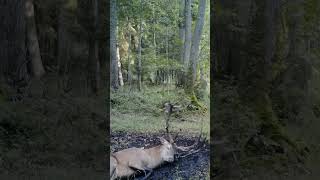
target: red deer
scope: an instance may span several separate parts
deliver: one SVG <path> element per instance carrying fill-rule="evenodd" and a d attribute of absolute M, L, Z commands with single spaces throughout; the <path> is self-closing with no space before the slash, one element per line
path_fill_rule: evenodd
<path fill-rule="evenodd" d="M 135 147 L 122 150 L 111 154 L 110 159 L 110 179 L 113 180 L 119 178 L 129 177 L 134 175 L 138 172 L 144 172 L 146 176 L 142 179 L 147 179 L 152 173 L 154 168 L 156 168 L 165 162 L 174 162 L 174 157 L 176 150 L 189 151 L 191 147 L 194 147 L 194 145 L 187 147 L 180 147 L 175 144 L 170 135 L 170 141 L 168 141 L 162 137 L 160 137 L 161 145 L 156 146 L 151 148 L 143 149 L 145 148 L 135 148 Z M 148 174 L 145 172 L 148 171 Z"/>

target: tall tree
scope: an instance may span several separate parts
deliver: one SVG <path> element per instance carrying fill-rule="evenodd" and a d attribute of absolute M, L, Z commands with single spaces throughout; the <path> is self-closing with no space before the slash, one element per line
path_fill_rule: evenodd
<path fill-rule="evenodd" d="M 110 73 L 111 81 L 111 87 L 115 90 L 119 88 L 118 68 L 117 57 L 117 1 L 115 0 L 111 0 L 110 5 L 110 46 L 111 52 L 110 50 L 111 66 L 111 75 Z"/>
<path fill-rule="evenodd" d="M 67 65 L 70 59 L 69 55 L 70 45 L 70 41 L 69 37 L 70 35 L 68 32 L 67 28 L 68 20 L 67 16 L 68 12 L 67 7 L 67 2 L 62 2 L 58 8 L 58 30 L 57 34 L 58 38 L 57 47 L 58 48 L 57 53 L 58 74 L 65 74 L 67 70 Z"/>
<path fill-rule="evenodd" d="M 34 7 L 33 0 L 26 0 L 26 21 L 27 41 L 27 49 L 31 60 L 32 68 L 33 75 L 38 78 L 40 78 L 45 72 L 42 62 L 39 45 L 37 33 L 37 31 L 35 19 L 35 12 Z"/>
<path fill-rule="evenodd" d="M 179 11 L 179 36 L 181 43 L 180 53 L 180 57 L 182 64 L 184 61 L 184 49 L 185 33 L 185 23 L 184 18 L 185 12 L 184 14 L 185 8 L 185 0 L 180 0 Z"/>
<path fill-rule="evenodd" d="M 7 77 L 5 78 L 13 80 L 12 85 L 15 85 L 15 82 L 22 81 L 26 81 L 28 77 L 27 69 L 25 41 L 26 24 L 25 17 L 25 1 L 21 0 L 12 0 L 8 1 L 0 1 L 0 21 L 1 19 L 0 28 L 0 62 L 1 60 L 0 69 L 1 77 Z"/>
<path fill-rule="evenodd" d="M 129 29 L 128 34 L 128 52 L 127 56 L 128 60 L 127 58 L 128 68 L 128 73 L 127 77 L 130 88 L 131 90 L 132 86 L 132 77 L 131 62 L 130 56 L 131 54 L 131 44 L 132 36 L 130 28 L 131 28 L 131 25 L 129 21 L 129 17 L 127 17 L 127 28 Z"/>
<path fill-rule="evenodd" d="M 93 35 L 89 37 L 89 55 L 88 60 L 89 74 L 88 72 L 89 77 L 89 81 L 91 81 L 91 87 L 94 93 L 98 93 L 98 92 L 100 88 L 100 70 L 99 51 L 98 36 L 99 22 L 98 17 L 99 12 L 98 5 L 98 0 L 91 0 L 92 18 L 92 26 L 91 30 Z"/>
<path fill-rule="evenodd" d="M 184 50 L 184 56 L 183 61 L 184 59 L 184 64 L 185 72 L 187 72 L 189 64 L 190 58 L 191 43 L 192 39 L 192 24 L 191 7 L 191 1 L 193 0 L 185 0 L 185 19 L 184 23 L 185 25 L 185 33 Z"/>
<path fill-rule="evenodd" d="M 199 57 L 199 50 L 200 42 L 202 34 L 204 24 L 205 14 L 206 4 L 206 0 L 200 0 L 198 10 L 198 16 L 195 29 L 193 34 L 192 43 L 190 54 L 190 68 L 189 68 L 191 72 L 187 73 L 190 74 L 192 74 L 191 81 L 191 88 L 192 86 L 192 89 L 195 84 L 197 73 L 197 65 Z"/>
<path fill-rule="evenodd" d="M 141 91 L 141 87 L 142 83 L 141 81 L 142 71 L 141 63 L 142 59 L 142 53 L 141 55 L 142 51 L 142 14 L 143 2 L 144 1 L 140 0 L 140 9 L 139 26 L 139 37 L 138 54 L 137 71 L 138 80 L 137 87 L 138 85 L 138 90 Z"/>
<path fill-rule="evenodd" d="M 277 32 L 278 28 L 277 27 L 279 23 L 280 1 L 278 0 L 266 0 L 265 3 L 265 15 L 264 13 L 265 21 L 265 31 L 264 40 L 265 46 L 264 44 L 265 50 L 265 58 L 264 56 L 265 62 L 265 71 L 267 80 L 270 81 L 271 75 L 270 71 L 272 67 L 272 58 L 274 57 L 276 50 L 276 42 Z"/>
<path fill-rule="evenodd" d="M 117 47 L 117 59 L 118 71 L 119 85 L 122 86 L 124 85 L 123 76 L 122 75 L 121 64 L 121 60 L 119 47 Z"/>

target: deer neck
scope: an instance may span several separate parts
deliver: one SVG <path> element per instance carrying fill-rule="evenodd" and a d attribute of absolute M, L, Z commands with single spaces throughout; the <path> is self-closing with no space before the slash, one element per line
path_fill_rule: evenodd
<path fill-rule="evenodd" d="M 160 145 L 147 149 L 145 149 L 145 152 L 149 155 L 149 159 L 148 168 L 152 168 L 152 169 L 157 167 L 163 163 L 164 161 L 162 157 L 161 158 L 161 153 L 162 145 Z"/>

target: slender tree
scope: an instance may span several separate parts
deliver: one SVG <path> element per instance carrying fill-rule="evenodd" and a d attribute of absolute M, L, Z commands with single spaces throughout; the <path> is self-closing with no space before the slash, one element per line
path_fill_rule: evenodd
<path fill-rule="evenodd" d="M 191 1 L 193 0 L 185 0 L 185 33 L 184 50 L 184 56 L 183 61 L 184 59 L 184 64 L 185 72 L 187 72 L 189 64 L 190 58 L 191 43 L 192 39 L 192 25 L 191 8 Z"/>
<path fill-rule="evenodd" d="M 89 78 L 88 78 L 90 82 L 92 91 L 97 94 L 100 88 L 100 68 L 99 53 L 98 34 L 99 25 L 98 22 L 99 22 L 98 17 L 99 12 L 98 5 L 98 0 L 91 0 L 91 4 L 92 14 L 91 16 L 93 21 L 90 23 L 92 23 L 91 30 L 93 35 L 89 37 L 89 52 L 88 63 L 89 73 L 88 71 Z"/>
<path fill-rule="evenodd" d="M 117 49 L 117 59 L 118 71 L 119 85 L 122 86 L 124 85 L 123 76 L 122 77 L 121 63 L 120 50 L 118 46 Z"/>
<path fill-rule="evenodd" d="M 117 1 L 115 0 L 111 0 L 110 5 L 110 28 L 110 35 L 111 61 L 111 76 L 110 74 L 111 80 L 111 87 L 115 90 L 117 90 L 119 87 L 118 69 L 117 58 Z"/>
<path fill-rule="evenodd" d="M 185 27 L 184 23 L 185 24 L 184 18 L 185 12 L 184 14 L 185 6 L 185 0 L 180 0 L 180 4 L 179 8 L 180 6 L 179 13 L 179 37 L 181 42 L 180 53 L 180 58 L 182 63 L 184 63 L 184 49 L 185 33 Z"/>
<path fill-rule="evenodd" d="M 128 58 L 127 56 L 128 60 L 127 59 L 128 63 L 127 61 L 128 65 L 128 73 L 127 77 L 130 88 L 131 90 L 132 86 L 132 78 L 131 63 L 130 57 L 131 53 L 131 43 L 132 43 L 131 41 L 132 37 L 130 27 L 131 27 L 129 19 L 129 17 L 127 17 L 128 24 L 127 25 L 129 30 L 128 33 L 128 56 L 127 54 Z"/>
<path fill-rule="evenodd" d="M 11 78 L 12 85 L 17 84 L 14 82 L 26 81 L 28 78 L 25 41 L 26 37 L 25 34 L 26 30 L 25 7 L 25 1 L 21 0 L 12 0 L 8 1 L 0 1 L 0 16 L 1 20 L 0 27 L 0 69 L 1 77 L 6 77 L 7 80 Z"/>
<path fill-rule="evenodd" d="M 200 42 L 202 34 L 204 24 L 205 14 L 206 4 L 206 0 L 200 0 L 198 10 L 198 16 L 195 29 L 193 35 L 192 44 L 190 54 L 190 66 L 191 72 L 188 73 L 191 74 L 192 74 L 191 83 L 191 87 L 193 87 L 195 83 L 197 74 L 197 66 L 199 55 L 199 50 Z"/>
<path fill-rule="evenodd" d="M 58 69 L 58 73 L 62 75 L 66 73 L 67 69 L 67 65 L 69 61 L 69 53 L 70 41 L 69 36 L 70 36 L 67 29 L 68 20 L 67 19 L 67 11 L 66 2 L 64 2 L 60 4 L 58 11 L 58 30 L 57 35 L 58 33 L 57 52 L 58 52 L 57 59 Z"/>
<path fill-rule="evenodd" d="M 40 78 L 45 72 L 42 62 L 39 45 L 37 33 L 37 31 L 35 19 L 35 12 L 34 7 L 33 0 L 26 0 L 26 20 L 27 40 L 27 47 L 31 61 L 33 75 L 38 78 Z"/>
<path fill-rule="evenodd" d="M 144 1 L 140 0 L 140 9 L 139 26 L 139 38 L 138 53 L 138 57 L 137 70 L 138 82 L 137 87 L 138 85 L 138 90 L 141 91 L 141 87 L 142 81 L 141 83 L 142 69 L 141 65 L 142 57 L 142 53 L 141 55 L 142 49 L 142 8 L 143 2 Z"/>

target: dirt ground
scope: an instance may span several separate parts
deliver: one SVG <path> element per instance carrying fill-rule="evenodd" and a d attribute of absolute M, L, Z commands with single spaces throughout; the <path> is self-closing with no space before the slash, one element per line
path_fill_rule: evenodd
<path fill-rule="evenodd" d="M 209 144 L 205 143 L 199 152 L 195 153 L 183 158 L 177 157 L 173 163 L 166 163 L 154 170 L 152 174 L 149 179 L 156 179 L 154 180 L 163 179 L 171 180 L 180 179 L 209 179 L 209 164 L 210 160 L 209 151 Z M 151 134 L 133 133 L 121 132 L 112 132 L 111 137 L 111 152 L 115 152 L 124 149 L 132 147 L 151 147 L 160 144 L 159 138 L 162 134 Z M 192 145 L 197 139 L 197 137 L 190 137 L 186 135 L 179 135 L 175 142 L 180 146 Z M 136 179 L 140 179 L 144 176 L 136 177 Z"/>

